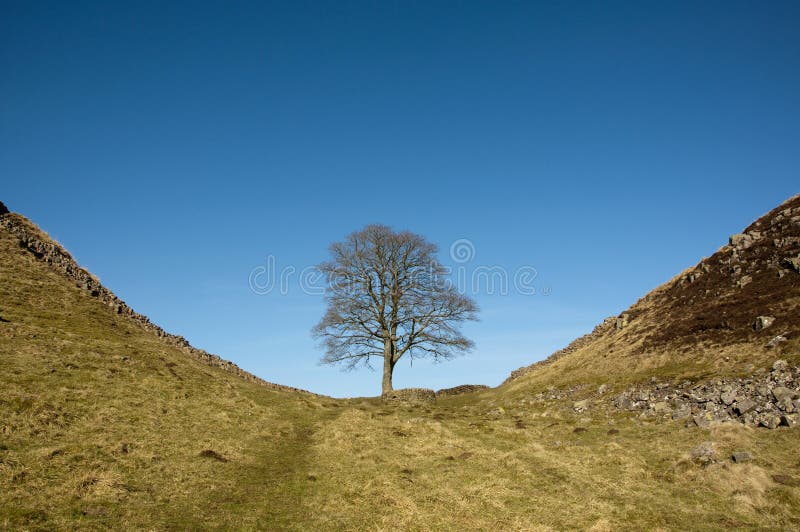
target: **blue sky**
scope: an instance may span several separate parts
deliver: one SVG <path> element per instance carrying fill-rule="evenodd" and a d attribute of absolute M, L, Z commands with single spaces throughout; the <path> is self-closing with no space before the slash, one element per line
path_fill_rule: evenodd
<path fill-rule="evenodd" d="M 324 302 L 291 283 L 287 294 L 251 292 L 247 276 L 271 254 L 279 267 L 302 269 L 326 259 L 327 244 L 368 223 L 379 222 L 421 233 L 440 246 L 446 264 L 453 240 L 470 239 L 476 254 L 465 266 L 535 267 L 536 295 L 477 293 L 482 320 L 465 328 L 478 347 L 459 359 L 439 365 L 400 363 L 394 386 L 446 387 L 464 383 L 499 384 L 514 368 L 538 361 L 725 243 L 726 238 L 800 189 L 800 6 L 798 2 L 373 2 L 1 3 L 0 34 L 0 200 L 37 222 L 130 305 L 167 329 L 269 380 L 338 396 L 377 394 L 380 374 L 317 366 L 321 353 L 308 333 L 322 314 Z"/>

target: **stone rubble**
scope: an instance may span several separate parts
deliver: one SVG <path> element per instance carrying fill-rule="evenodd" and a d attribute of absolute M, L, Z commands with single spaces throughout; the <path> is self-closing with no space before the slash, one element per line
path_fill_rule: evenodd
<path fill-rule="evenodd" d="M 749 426 L 774 429 L 780 426 L 793 427 L 800 419 L 800 367 L 789 365 L 785 360 L 777 360 L 770 371 L 762 371 L 745 378 L 729 378 L 700 383 L 685 381 L 678 383 L 663 383 L 632 386 L 613 398 L 612 403 L 618 410 L 639 411 L 642 416 L 667 418 L 675 420 L 686 419 L 687 423 L 706 428 L 715 422 L 736 421 Z"/>

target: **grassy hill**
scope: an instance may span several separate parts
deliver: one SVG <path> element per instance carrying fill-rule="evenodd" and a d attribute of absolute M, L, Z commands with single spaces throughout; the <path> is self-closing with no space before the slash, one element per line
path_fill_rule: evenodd
<path fill-rule="evenodd" d="M 336 400 L 265 383 L 168 335 L 76 270 L 68 254 L 17 213 L 0 214 L 0 528 L 28 530 L 127 528 L 131 529 L 498 529 L 521 530 L 582 529 L 602 530 L 635 529 L 800 528 L 800 441 L 797 428 L 764 429 L 724 422 L 702 428 L 677 420 L 646 417 L 604 403 L 586 412 L 576 411 L 573 403 L 602 383 L 614 390 L 650 377 L 712 379 L 724 373 L 742 374 L 771 366 L 776 357 L 796 361 L 797 284 L 781 285 L 740 314 L 727 310 L 728 327 L 682 328 L 661 340 L 658 319 L 681 320 L 720 313 L 697 304 L 710 287 L 676 280 L 646 296 L 617 327 L 615 320 L 556 360 L 524 372 L 498 389 L 439 398 L 431 404 L 386 404 L 377 399 Z M 751 283 L 729 289 L 759 299 L 764 265 L 751 268 L 750 247 L 741 251 L 741 275 L 751 275 Z M 744 332 L 752 314 L 770 311 L 777 319 L 767 332 Z M 789 340 L 770 350 L 763 347 L 765 339 L 787 329 Z M 702 300 L 704 304 L 725 304 L 727 291 Z M 736 451 L 748 451 L 754 459 L 743 463 L 730 460 Z M 794 238 L 792 226 L 780 227 L 781 238 Z M 540 401 L 533 398 L 549 389 L 550 396 Z"/>

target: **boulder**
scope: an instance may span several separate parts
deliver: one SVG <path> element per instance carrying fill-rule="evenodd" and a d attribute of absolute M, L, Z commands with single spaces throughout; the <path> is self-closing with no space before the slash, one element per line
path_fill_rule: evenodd
<path fill-rule="evenodd" d="M 703 465 L 707 465 L 714 462 L 717 455 L 717 452 L 712 442 L 704 442 L 690 451 L 690 455 L 695 462 Z"/>
<path fill-rule="evenodd" d="M 778 386 L 773 388 L 771 393 L 777 402 L 780 407 L 783 404 L 791 405 L 793 399 L 800 397 L 797 391 L 791 389 L 783 386 Z"/>
<path fill-rule="evenodd" d="M 772 370 L 776 372 L 780 372 L 785 371 L 789 368 L 789 363 L 785 360 L 780 359 L 775 361 L 772 367 Z"/>
<path fill-rule="evenodd" d="M 774 322 L 775 318 L 771 316 L 758 316 L 755 320 L 753 327 L 755 331 L 760 331 L 771 326 Z"/>
<path fill-rule="evenodd" d="M 771 413 L 765 413 L 760 416 L 759 421 L 760 425 L 769 429 L 774 429 L 778 427 L 781 423 L 781 419 L 778 415 Z"/>
<path fill-rule="evenodd" d="M 713 415 L 709 412 L 704 412 L 697 415 L 693 416 L 693 421 L 697 426 L 702 428 L 706 428 L 710 426 L 713 420 Z"/>
<path fill-rule="evenodd" d="M 585 400 L 578 401 L 574 403 L 573 404 L 573 409 L 577 412 L 582 412 L 588 409 L 590 405 L 590 401 L 589 399 L 585 399 Z"/>
<path fill-rule="evenodd" d="M 747 398 L 737 398 L 736 404 L 734 407 L 735 412 L 740 415 L 745 414 L 753 410 L 757 406 L 755 402 Z"/>
<path fill-rule="evenodd" d="M 800 254 L 796 257 L 788 257 L 783 259 L 782 264 L 795 272 L 800 273 Z"/>
<path fill-rule="evenodd" d="M 655 403 L 652 407 L 653 411 L 657 413 L 664 413 L 668 411 L 669 407 L 668 403 L 664 401 L 662 401 Z"/>
<path fill-rule="evenodd" d="M 734 234 L 729 239 L 729 244 L 734 247 L 738 249 L 746 249 L 752 245 L 754 240 L 751 235 L 747 234 Z"/>
<path fill-rule="evenodd" d="M 734 403 L 736 397 L 734 392 L 733 391 L 729 391 L 727 392 L 723 392 L 720 396 L 720 400 L 724 405 L 729 406 Z"/>
<path fill-rule="evenodd" d="M 769 341 L 766 345 L 767 348 L 772 348 L 777 346 L 778 345 L 787 341 L 787 338 L 783 335 L 777 335 Z"/>
<path fill-rule="evenodd" d="M 732 460 L 736 463 L 742 463 L 752 461 L 753 457 L 751 453 L 746 451 L 739 451 L 732 454 Z"/>

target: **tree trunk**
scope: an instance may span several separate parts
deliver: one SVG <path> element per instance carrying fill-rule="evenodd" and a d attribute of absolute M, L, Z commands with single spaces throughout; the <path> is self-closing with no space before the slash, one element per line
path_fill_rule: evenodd
<path fill-rule="evenodd" d="M 384 353 L 384 360 L 382 384 L 382 394 L 385 394 L 393 390 L 392 381 L 392 375 L 395 362 L 393 359 L 394 355 L 394 347 L 393 342 L 389 339 L 385 340 Z"/>

